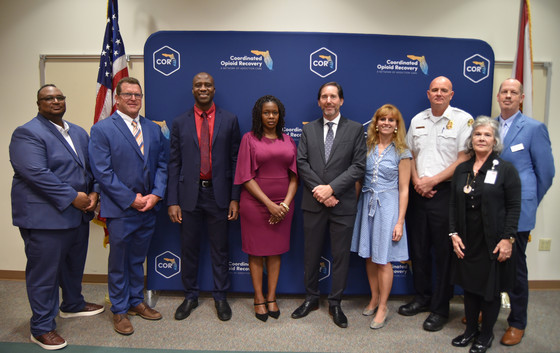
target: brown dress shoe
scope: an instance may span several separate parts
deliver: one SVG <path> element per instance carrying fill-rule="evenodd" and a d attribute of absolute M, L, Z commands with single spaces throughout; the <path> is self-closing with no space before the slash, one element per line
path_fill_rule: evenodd
<path fill-rule="evenodd" d="M 56 350 L 61 349 L 67 346 L 67 342 L 54 330 L 39 336 L 35 336 L 31 335 L 30 341 L 37 344 L 44 349 L 49 350 Z"/>
<path fill-rule="evenodd" d="M 104 310 L 104 306 L 92 303 L 90 303 L 86 302 L 84 308 L 81 310 L 77 312 L 66 312 L 60 311 L 60 317 L 63 318 L 84 317 L 85 316 L 93 316 L 103 312 Z"/>
<path fill-rule="evenodd" d="M 118 333 L 124 335 L 129 335 L 133 333 L 134 331 L 133 327 L 131 323 L 126 314 L 114 314 L 113 317 L 114 330 Z"/>
<path fill-rule="evenodd" d="M 146 304 L 143 302 L 136 306 L 129 309 L 128 312 L 129 315 L 138 315 L 143 318 L 149 320 L 159 320 L 163 317 L 162 316 L 159 312 L 151 308 Z"/>
<path fill-rule="evenodd" d="M 501 340 L 501 344 L 508 346 L 511 346 L 516 345 L 520 343 L 524 334 L 524 330 L 519 329 L 510 326 L 506 331 Z"/>

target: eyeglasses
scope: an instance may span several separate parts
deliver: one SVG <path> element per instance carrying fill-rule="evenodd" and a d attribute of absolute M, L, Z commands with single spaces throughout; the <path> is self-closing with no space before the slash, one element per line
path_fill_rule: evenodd
<path fill-rule="evenodd" d="M 136 99 L 142 99 L 143 95 L 144 94 L 138 93 L 122 93 L 118 95 L 122 96 L 122 97 L 127 100 L 132 99 L 133 96 Z"/>
<path fill-rule="evenodd" d="M 59 96 L 50 96 L 39 98 L 39 100 L 42 100 L 48 103 L 50 103 L 54 102 L 55 99 L 60 102 L 61 102 L 65 101 L 66 97 L 61 95 Z"/>

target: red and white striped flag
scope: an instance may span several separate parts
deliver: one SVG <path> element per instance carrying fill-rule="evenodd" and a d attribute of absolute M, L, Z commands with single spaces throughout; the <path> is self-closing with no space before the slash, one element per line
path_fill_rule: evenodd
<path fill-rule="evenodd" d="M 533 117 L 533 62 L 532 47 L 531 26 L 530 5 L 529 0 L 521 0 L 521 6 L 519 26 L 517 49 L 513 65 L 512 77 L 517 79 L 523 84 L 525 96 L 521 109 L 524 114 Z"/>
<path fill-rule="evenodd" d="M 118 5 L 117 0 L 108 0 L 107 18 L 107 22 L 100 59 L 100 63 L 97 81 L 97 93 L 94 120 L 94 124 L 104 119 L 112 114 L 116 110 L 115 103 L 115 88 L 120 79 L 128 76 L 128 71 L 124 46 L 119 30 L 118 19 Z"/>

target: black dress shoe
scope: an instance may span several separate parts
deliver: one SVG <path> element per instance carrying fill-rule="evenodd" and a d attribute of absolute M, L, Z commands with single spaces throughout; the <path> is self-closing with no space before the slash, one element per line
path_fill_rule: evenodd
<path fill-rule="evenodd" d="M 424 330 L 433 332 L 441 330 L 447 321 L 448 319 L 445 317 L 441 315 L 434 313 L 430 313 L 430 314 L 426 320 L 424 321 L 423 326 Z"/>
<path fill-rule="evenodd" d="M 198 300 L 196 299 L 185 299 L 182 303 L 176 310 L 175 315 L 175 319 L 178 320 L 182 320 L 188 317 L 191 313 L 198 305 Z"/>
<path fill-rule="evenodd" d="M 487 351 L 487 349 L 491 347 L 494 336 L 492 336 L 486 344 L 483 343 L 477 338 L 474 342 L 469 351 L 469 353 L 483 353 Z"/>
<path fill-rule="evenodd" d="M 307 316 L 311 311 L 316 310 L 318 309 L 319 305 L 318 301 L 316 300 L 305 300 L 303 304 L 298 307 L 292 314 L 291 317 L 294 319 L 298 319 Z"/>
<path fill-rule="evenodd" d="M 466 347 L 474 338 L 478 336 L 479 332 L 475 330 L 472 334 L 468 335 L 467 336 L 464 332 L 463 334 L 456 337 L 452 340 L 452 345 L 456 347 Z"/>
<path fill-rule="evenodd" d="M 231 319 L 232 315 L 232 311 L 226 299 L 222 299 L 224 300 L 216 300 L 215 302 L 215 306 L 217 311 L 217 315 L 220 320 L 223 321 L 227 321 Z"/>
<path fill-rule="evenodd" d="M 413 316 L 421 312 L 425 312 L 429 310 L 428 306 L 423 305 L 416 301 L 413 301 L 409 303 L 401 306 L 400 306 L 398 310 L 398 313 L 404 316 Z"/>
<path fill-rule="evenodd" d="M 348 321 L 340 306 L 341 305 L 334 305 L 329 307 L 329 312 L 332 316 L 333 318 L 333 322 L 338 326 L 342 328 L 347 328 L 348 324 Z"/>
<path fill-rule="evenodd" d="M 280 315 L 280 310 L 273 311 L 269 310 L 268 311 L 268 315 L 273 318 L 276 319 L 278 319 Z M 275 303 L 276 303 L 276 300 L 272 300 L 274 301 L 267 301 L 266 303 L 268 309 L 268 304 Z"/>
<path fill-rule="evenodd" d="M 266 322 L 268 318 L 269 314 L 268 310 L 266 313 L 259 313 L 255 312 L 255 317 L 261 321 Z M 266 303 L 254 303 L 255 308 L 258 306 L 265 306 L 266 308 Z"/>

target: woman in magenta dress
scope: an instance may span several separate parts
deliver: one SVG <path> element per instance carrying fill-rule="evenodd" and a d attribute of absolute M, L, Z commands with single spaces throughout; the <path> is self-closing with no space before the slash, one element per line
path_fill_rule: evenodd
<path fill-rule="evenodd" d="M 240 200 L 240 208 L 242 243 L 242 250 L 249 255 L 249 267 L 255 293 L 254 298 L 255 316 L 263 322 L 270 316 L 276 319 L 280 314 L 276 301 L 276 290 L 281 264 L 281 255 L 289 250 L 291 224 L 293 213 L 293 199 L 298 188 L 296 158 L 296 145 L 291 137 L 283 133 L 285 110 L 283 105 L 276 97 L 268 95 L 258 99 L 253 108 L 252 115 L 252 130 L 243 136 L 240 146 L 234 184 L 243 184 Z M 268 289 L 265 299 L 263 291 L 263 275 L 265 264 L 267 269 Z"/>

